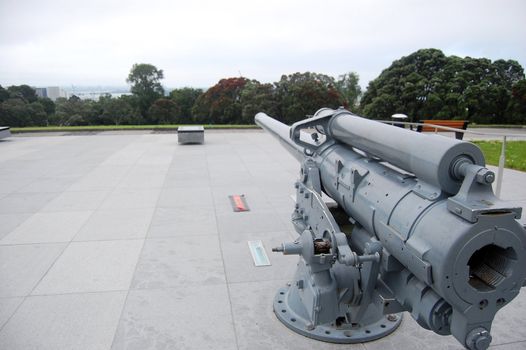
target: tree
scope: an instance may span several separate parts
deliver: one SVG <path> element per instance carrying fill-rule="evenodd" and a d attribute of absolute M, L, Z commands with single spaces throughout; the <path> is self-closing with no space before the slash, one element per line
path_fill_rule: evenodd
<path fill-rule="evenodd" d="M 512 88 L 512 96 L 510 100 L 509 104 L 507 108 L 506 114 L 508 118 L 507 121 L 511 123 L 526 123 L 526 80 L 523 79 L 517 82 Z"/>
<path fill-rule="evenodd" d="M 170 92 L 170 99 L 179 107 L 179 111 L 177 116 L 180 123 L 184 123 L 188 124 L 193 122 L 192 113 L 192 108 L 196 101 L 199 96 L 203 93 L 202 89 L 191 88 L 189 87 L 185 87 L 180 89 L 175 89 Z"/>
<path fill-rule="evenodd" d="M 262 84 L 254 80 L 248 82 L 243 88 L 241 92 L 240 101 L 242 107 L 241 116 L 241 124 L 250 124 L 254 123 L 254 118 L 257 113 L 264 112 L 269 115 L 274 116 L 278 115 L 278 102 L 275 87 L 273 84 Z"/>
<path fill-rule="evenodd" d="M 0 85 L 0 104 L 5 101 L 9 98 L 9 92 Z"/>
<path fill-rule="evenodd" d="M 104 99 L 102 103 L 102 107 L 103 111 L 100 117 L 103 124 L 112 124 L 116 125 L 129 124 L 137 123 L 142 118 L 139 114 L 135 112 L 130 101 L 129 96 L 122 95 L 118 98 L 114 98 Z"/>
<path fill-rule="evenodd" d="M 31 125 L 31 111 L 28 104 L 23 100 L 19 98 L 11 98 L 0 104 L 0 125 L 7 125 L 13 127 L 23 127 Z"/>
<path fill-rule="evenodd" d="M 8 87 L 7 91 L 9 92 L 10 98 L 18 98 L 28 103 L 36 102 L 37 101 L 37 97 L 36 92 L 34 89 L 27 85 L 22 85 L 18 86 L 12 86 Z"/>
<path fill-rule="evenodd" d="M 289 124 L 305 118 L 305 116 L 314 114 L 320 108 L 324 107 L 337 108 L 344 104 L 344 100 L 337 89 L 334 78 L 321 74 L 307 72 L 305 73 L 295 73 L 287 76 L 283 75 L 280 81 L 276 83 L 276 90 L 279 103 L 278 110 L 278 118 L 285 123 Z"/>
<path fill-rule="evenodd" d="M 359 84 L 359 78 L 358 74 L 354 72 L 351 72 L 346 74 L 340 75 L 337 80 L 335 85 L 343 99 L 343 103 L 344 107 L 354 110 L 358 105 L 359 99 L 361 95 L 361 88 Z"/>
<path fill-rule="evenodd" d="M 67 126 L 84 125 L 88 125 L 96 116 L 96 111 L 94 107 L 94 101 L 84 101 L 74 95 L 68 99 L 60 98 L 56 100 L 56 120 L 59 125 Z"/>
<path fill-rule="evenodd" d="M 512 86 L 524 77 L 524 70 L 515 60 L 498 60 L 494 62 L 484 58 L 446 56 L 438 49 L 423 49 L 395 61 L 374 80 L 370 82 L 366 92 L 362 98 L 360 108 L 365 115 L 373 118 L 388 119 L 393 113 L 406 113 L 414 122 L 423 119 L 466 119 L 473 122 L 494 123 L 506 122 L 506 112 L 511 96 Z"/>
<path fill-rule="evenodd" d="M 148 112 L 150 120 L 157 124 L 178 124 L 177 117 L 180 113 L 180 109 L 172 100 L 164 98 L 160 98 L 153 103 Z"/>
<path fill-rule="evenodd" d="M 44 107 L 41 103 L 37 101 L 29 104 L 28 107 L 30 114 L 30 125 L 33 126 L 46 126 L 48 123 L 48 115 Z"/>
<path fill-rule="evenodd" d="M 192 109 L 192 113 L 196 122 L 203 123 L 235 124 L 241 122 L 241 92 L 249 80 L 240 76 L 239 78 L 234 78 L 222 79 L 215 85 L 198 97 Z"/>
<path fill-rule="evenodd" d="M 134 64 L 131 69 L 126 82 L 131 84 L 131 93 L 137 97 L 136 102 L 139 109 L 143 117 L 147 118 L 147 112 L 154 101 L 164 96 L 164 90 L 160 82 L 163 77 L 163 71 L 150 64 Z"/>
<path fill-rule="evenodd" d="M 42 105 L 47 115 L 50 116 L 54 114 L 55 112 L 56 107 L 54 102 L 50 99 L 46 97 L 42 98 L 38 98 L 38 102 Z"/>

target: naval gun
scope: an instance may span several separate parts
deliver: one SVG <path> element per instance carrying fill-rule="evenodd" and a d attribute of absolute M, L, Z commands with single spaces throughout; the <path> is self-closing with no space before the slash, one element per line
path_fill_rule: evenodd
<path fill-rule="evenodd" d="M 288 126 L 262 113 L 255 115 L 255 122 L 275 137 L 301 164 L 299 180 L 295 183 L 296 201 L 291 220 L 299 236 L 294 242 L 284 243 L 272 251 L 301 256 L 293 280 L 277 292 L 273 304 L 275 314 L 281 322 L 294 331 L 308 337 L 334 343 L 358 343 L 377 339 L 392 333 L 402 321 L 402 312 L 408 311 L 420 326 L 441 335 L 452 335 L 465 347 L 472 350 L 487 349 L 491 341 L 491 326 L 496 312 L 517 296 L 526 279 L 526 231 L 519 221 L 523 208 L 510 206 L 495 196 L 491 185 L 496 175 L 486 168 L 483 154 L 475 144 L 437 135 L 427 135 L 360 117 L 344 109 L 322 108 L 312 117 Z"/>

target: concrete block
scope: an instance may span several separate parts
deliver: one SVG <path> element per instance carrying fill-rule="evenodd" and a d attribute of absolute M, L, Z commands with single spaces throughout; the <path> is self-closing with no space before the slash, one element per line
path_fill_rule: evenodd
<path fill-rule="evenodd" d="M 10 128 L 6 126 L 0 126 L 0 140 L 3 139 L 10 137 L 11 137 L 11 135 Z"/>
<path fill-rule="evenodd" d="M 204 126 L 183 126 L 178 128 L 177 134 L 178 138 L 178 144 L 200 144 L 204 143 Z"/>

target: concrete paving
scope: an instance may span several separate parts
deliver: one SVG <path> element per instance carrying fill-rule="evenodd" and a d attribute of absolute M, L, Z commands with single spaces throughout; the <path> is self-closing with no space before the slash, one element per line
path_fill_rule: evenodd
<path fill-rule="evenodd" d="M 292 332 L 278 321 L 271 310 L 275 291 L 292 277 L 297 258 L 270 253 L 271 247 L 296 237 L 288 218 L 294 206 L 291 198 L 299 164 L 270 136 L 260 131 L 206 131 L 205 145 L 178 145 L 176 134 L 153 134 L 146 132 L 105 132 L 80 135 L 47 134 L 16 136 L 0 142 L 0 349 L 393 349 L 461 349 L 453 337 L 442 337 L 421 328 L 406 314 L 401 327 L 391 335 L 380 340 L 363 344 L 335 345 L 309 339 Z M 526 295 L 525 290 L 498 314 L 494 323 L 492 348 L 510 350 L 526 348 Z M 526 206 L 526 173 L 505 170 L 502 198 Z M 247 240 L 262 240 L 273 265 L 265 267 L 254 267 Z M 245 194 L 251 212 L 232 212 L 228 195 Z"/>

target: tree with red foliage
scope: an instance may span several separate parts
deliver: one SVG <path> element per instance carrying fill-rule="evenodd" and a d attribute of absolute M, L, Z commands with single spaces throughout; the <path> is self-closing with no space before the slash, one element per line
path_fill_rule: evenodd
<path fill-rule="evenodd" d="M 308 115 L 311 115 L 320 108 L 324 107 L 337 108 L 345 104 L 345 100 L 337 89 L 335 80 L 332 77 L 322 74 L 306 72 L 304 73 L 295 73 L 287 76 L 283 75 L 280 81 L 276 83 L 276 90 L 279 103 L 278 108 L 278 119 L 285 123 L 290 124 L 303 119 Z"/>
<path fill-rule="evenodd" d="M 243 77 L 233 78 L 222 79 L 215 85 L 198 97 L 192 109 L 192 113 L 196 122 L 202 123 L 233 124 L 240 123 L 242 114 L 241 99 L 241 92 L 249 80 Z"/>

